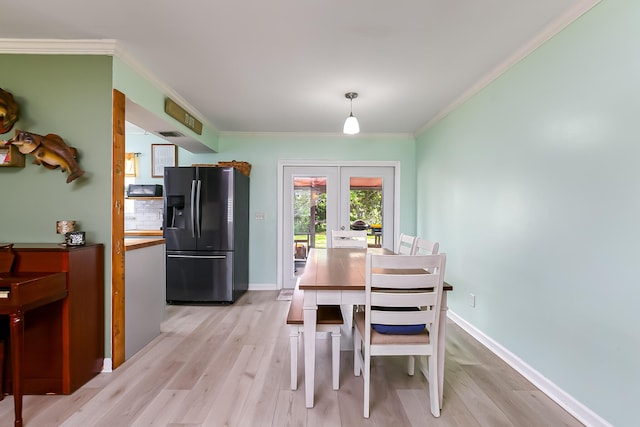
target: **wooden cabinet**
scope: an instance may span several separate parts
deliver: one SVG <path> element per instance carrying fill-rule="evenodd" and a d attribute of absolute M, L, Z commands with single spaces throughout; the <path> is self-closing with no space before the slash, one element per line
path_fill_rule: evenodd
<path fill-rule="evenodd" d="M 25 322 L 23 370 L 24 376 L 23 388 L 25 394 L 70 394 L 102 371 L 104 356 L 104 248 L 102 244 L 93 244 L 77 247 L 66 247 L 56 244 L 16 244 L 13 249 L 16 254 L 13 272 L 66 272 L 67 297 L 60 301 L 26 312 Z"/>

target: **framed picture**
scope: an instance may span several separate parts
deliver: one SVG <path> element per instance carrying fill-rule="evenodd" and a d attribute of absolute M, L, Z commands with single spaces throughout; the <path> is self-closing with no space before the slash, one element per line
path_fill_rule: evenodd
<path fill-rule="evenodd" d="M 177 147 L 172 144 L 152 144 L 152 177 L 164 177 L 164 167 L 172 167 L 177 165 Z"/>

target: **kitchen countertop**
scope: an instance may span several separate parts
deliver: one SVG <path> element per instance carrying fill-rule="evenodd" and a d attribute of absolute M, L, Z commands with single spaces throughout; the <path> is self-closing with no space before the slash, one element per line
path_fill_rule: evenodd
<path fill-rule="evenodd" d="M 134 236 L 162 236 L 163 234 L 162 230 L 125 230 L 124 235 L 125 233 L 125 237 Z"/>
<path fill-rule="evenodd" d="M 140 237 L 140 238 L 131 237 L 127 237 L 125 240 L 125 251 L 133 250 L 151 246 L 165 244 L 165 238 L 155 238 L 151 237 L 147 238 Z"/>

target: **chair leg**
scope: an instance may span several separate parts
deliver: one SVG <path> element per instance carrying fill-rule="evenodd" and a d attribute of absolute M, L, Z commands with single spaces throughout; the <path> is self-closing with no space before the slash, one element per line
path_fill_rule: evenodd
<path fill-rule="evenodd" d="M 429 384 L 430 404 L 432 415 L 435 417 L 440 417 L 440 411 L 441 405 L 440 398 L 439 394 L 437 366 L 437 358 L 435 355 L 431 355 L 428 357 L 429 361 Z"/>
<path fill-rule="evenodd" d="M 340 307 L 345 324 L 348 330 L 349 329 L 353 328 L 353 317 L 354 305 L 341 305 Z"/>
<path fill-rule="evenodd" d="M 340 357 L 340 340 L 341 336 L 340 327 L 338 327 L 331 331 L 332 343 L 332 370 L 333 390 L 338 390 L 339 388 Z"/>
<path fill-rule="evenodd" d="M 291 381 L 291 390 L 297 390 L 297 376 L 298 348 L 299 338 L 301 334 L 297 326 L 293 327 L 292 325 L 289 332 L 290 338 L 290 354 L 291 376 L 290 383 Z"/>
<path fill-rule="evenodd" d="M 409 356 L 408 357 L 408 375 L 413 376 L 415 372 L 415 357 L 411 355 Z"/>
<path fill-rule="evenodd" d="M 364 418 L 369 418 L 370 412 L 370 377 L 371 365 L 370 350 L 365 348 L 364 363 L 363 377 L 364 383 Z"/>
<path fill-rule="evenodd" d="M 362 358 L 361 351 L 361 337 L 356 327 L 354 330 L 353 339 L 354 345 L 353 354 L 354 358 L 353 362 L 354 372 L 354 376 L 359 376 L 362 368 L 360 362 Z"/>

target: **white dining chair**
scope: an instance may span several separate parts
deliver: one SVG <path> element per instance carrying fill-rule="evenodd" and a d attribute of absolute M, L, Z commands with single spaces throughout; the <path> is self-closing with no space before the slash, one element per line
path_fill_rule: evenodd
<path fill-rule="evenodd" d="M 418 237 L 417 237 L 411 253 L 413 255 L 420 255 L 437 254 L 439 250 L 439 243 L 431 241 Z"/>
<path fill-rule="evenodd" d="M 399 236 L 398 243 L 395 251 L 397 254 L 408 255 L 412 254 L 415 245 L 416 237 L 402 233 Z"/>
<path fill-rule="evenodd" d="M 366 230 L 332 230 L 331 235 L 331 248 L 367 248 L 368 246 Z M 354 304 L 343 304 L 341 307 L 342 313 L 345 323 L 345 336 L 350 339 L 353 326 L 353 318 Z"/>
<path fill-rule="evenodd" d="M 443 292 L 443 280 L 446 258 L 445 254 L 427 255 L 409 255 L 405 256 L 367 254 L 366 263 L 365 312 L 356 313 L 354 339 L 354 373 L 357 377 L 362 372 L 364 384 L 364 417 L 368 419 L 370 411 L 371 356 L 409 355 L 408 374 L 413 375 L 415 368 L 415 356 L 421 356 L 421 362 L 428 357 L 428 369 L 422 362 L 420 370 L 428 381 L 431 412 L 436 417 L 440 416 L 441 403 L 439 395 L 438 361 L 439 323 Z M 432 270 L 430 274 L 425 270 Z"/>
<path fill-rule="evenodd" d="M 332 230 L 331 235 L 331 248 L 368 248 L 367 238 L 367 234 L 366 230 Z"/>

